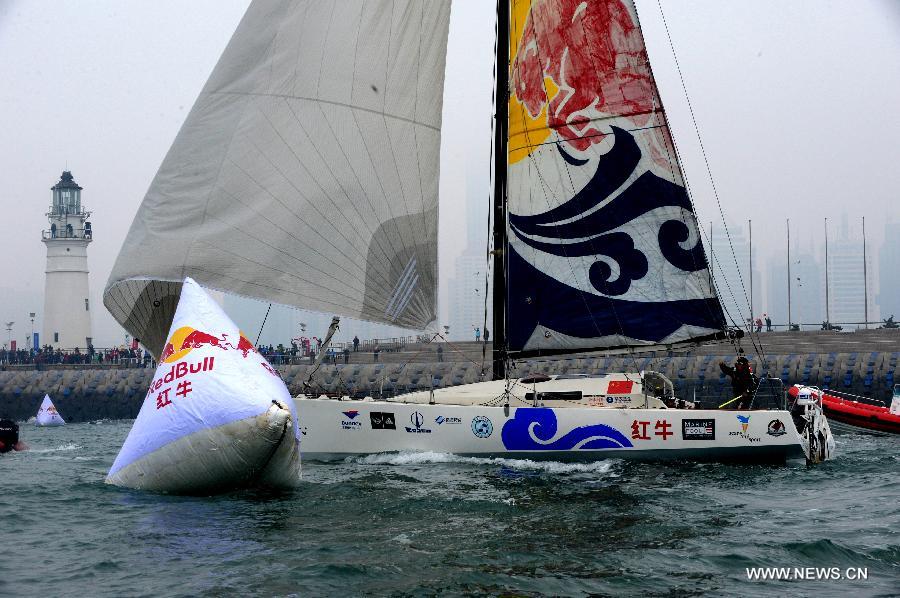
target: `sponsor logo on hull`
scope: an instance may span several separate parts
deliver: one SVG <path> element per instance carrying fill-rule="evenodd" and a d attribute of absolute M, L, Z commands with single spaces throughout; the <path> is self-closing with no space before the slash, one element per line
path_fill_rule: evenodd
<path fill-rule="evenodd" d="M 780 419 L 775 419 L 770 421 L 767 428 L 767 434 L 771 436 L 778 437 L 786 434 L 786 426 Z"/>
<path fill-rule="evenodd" d="M 479 438 L 487 438 L 491 436 L 493 430 L 493 426 L 491 420 L 485 416 L 479 416 L 474 417 L 471 424 L 471 428 L 474 435 Z"/>
<path fill-rule="evenodd" d="M 362 427 L 362 422 L 356 421 L 355 422 L 355 418 L 359 416 L 359 410 L 348 410 L 348 411 L 341 412 L 345 419 L 342 419 L 341 423 L 342 429 L 349 430 L 360 430 Z"/>
<path fill-rule="evenodd" d="M 394 413 L 390 412 L 370 412 L 370 422 L 372 430 L 396 430 L 396 421 Z"/>
<path fill-rule="evenodd" d="M 423 427 L 424 423 L 424 417 L 421 412 L 415 411 L 410 416 L 410 420 L 412 427 L 408 426 L 405 426 L 405 430 L 409 433 L 422 434 L 428 434 L 432 433 L 431 429 Z"/>
<path fill-rule="evenodd" d="M 741 427 L 741 431 L 735 431 L 729 432 L 729 436 L 738 436 L 747 439 L 750 443 L 761 442 L 761 437 L 752 437 L 748 432 L 751 416 L 752 415 L 743 415 L 737 414 L 736 417 Z"/>
<path fill-rule="evenodd" d="M 684 419 L 682 422 L 682 440 L 715 440 L 715 419 Z"/>

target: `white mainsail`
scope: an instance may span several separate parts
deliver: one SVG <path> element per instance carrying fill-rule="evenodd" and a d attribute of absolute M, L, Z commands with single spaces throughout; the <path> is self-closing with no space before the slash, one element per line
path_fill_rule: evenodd
<path fill-rule="evenodd" d="M 189 275 L 207 287 L 309 309 L 422 330 L 435 319 L 437 280 L 437 213 L 440 133 L 444 72 L 450 0 L 256 0 L 249 8 L 195 104 L 145 196 L 117 260 L 104 293 L 104 303 L 118 321 L 155 354 L 159 355 L 177 304 L 182 279 Z"/>
<path fill-rule="evenodd" d="M 65 424 L 64 420 L 59 414 L 57 410 L 49 396 L 45 394 L 36 416 L 35 425 L 43 427 L 61 426 Z"/>

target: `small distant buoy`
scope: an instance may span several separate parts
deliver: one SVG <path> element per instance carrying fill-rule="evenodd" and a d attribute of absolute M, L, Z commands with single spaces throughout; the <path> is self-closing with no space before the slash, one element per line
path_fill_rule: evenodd
<path fill-rule="evenodd" d="M 49 396 L 45 394 L 45 396 L 37 413 L 35 421 L 35 425 L 41 427 L 46 427 L 61 426 L 65 424 L 64 420 L 59 414 L 53 403 Z"/>

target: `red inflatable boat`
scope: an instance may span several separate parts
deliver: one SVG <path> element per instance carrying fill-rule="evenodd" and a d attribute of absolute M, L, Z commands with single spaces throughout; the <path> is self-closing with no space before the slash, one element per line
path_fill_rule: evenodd
<path fill-rule="evenodd" d="M 796 398 L 802 388 L 807 388 L 814 395 L 822 393 L 822 405 L 825 413 L 835 431 L 850 428 L 854 431 L 862 431 L 879 433 L 900 434 L 900 414 L 891 413 L 890 407 L 864 402 L 870 400 L 863 397 L 849 398 L 854 395 L 838 396 L 816 388 L 795 385 L 789 389 L 790 396 Z"/>

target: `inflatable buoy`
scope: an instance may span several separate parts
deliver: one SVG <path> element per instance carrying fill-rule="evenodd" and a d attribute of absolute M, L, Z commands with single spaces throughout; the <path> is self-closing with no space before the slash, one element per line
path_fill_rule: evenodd
<path fill-rule="evenodd" d="M 184 281 L 178 306 L 155 374 L 136 420 L 108 474 L 107 483 L 130 488 L 182 494 L 211 493 L 254 485 L 285 488 L 295 486 L 300 480 L 299 433 L 295 408 L 289 392 L 280 377 L 222 310 L 194 280 L 188 278 Z"/>
<path fill-rule="evenodd" d="M 61 426 L 66 423 L 58 413 L 49 396 L 45 394 L 45 396 L 39 409 L 36 416 L 35 423 L 36 426 L 44 427 Z"/>

